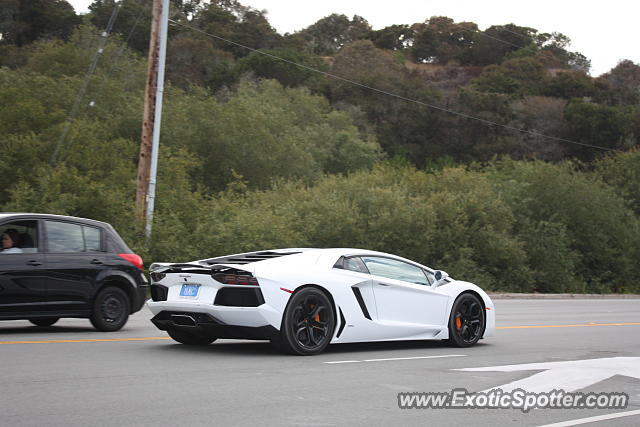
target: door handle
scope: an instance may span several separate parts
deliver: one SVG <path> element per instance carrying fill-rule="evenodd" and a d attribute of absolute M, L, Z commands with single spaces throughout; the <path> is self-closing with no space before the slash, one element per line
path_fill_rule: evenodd
<path fill-rule="evenodd" d="M 27 261 L 26 264 L 32 266 L 38 266 L 42 265 L 42 263 L 36 260 L 29 260 L 31 261 Z"/>
<path fill-rule="evenodd" d="M 386 287 L 390 286 L 390 285 L 383 283 L 378 282 L 377 284 L 380 286 L 384 286 Z"/>
<path fill-rule="evenodd" d="M 104 263 L 98 259 L 93 259 L 93 260 L 89 262 L 92 264 L 97 264 L 95 265 L 102 264 Z"/>

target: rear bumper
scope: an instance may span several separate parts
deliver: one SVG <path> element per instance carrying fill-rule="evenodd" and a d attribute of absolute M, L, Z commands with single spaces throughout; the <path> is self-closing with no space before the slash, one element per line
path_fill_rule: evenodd
<path fill-rule="evenodd" d="M 213 336 L 219 338 L 269 340 L 279 337 L 279 331 L 271 325 L 257 326 L 243 326 L 227 324 L 209 313 L 184 311 L 164 310 L 154 316 L 151 320 L 154 325 L 160 330 L 177 329 L 193 332 L 199 335 Z"/>

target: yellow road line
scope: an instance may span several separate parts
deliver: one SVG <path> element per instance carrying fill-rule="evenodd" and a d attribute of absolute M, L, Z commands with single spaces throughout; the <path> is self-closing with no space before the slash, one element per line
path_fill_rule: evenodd
<path fill-rule="evenodd" d="M 32 344 L 55 343 L 73 343 L 96 342 L 111 342 L 134 341 L 161 340 L 167 340 L 171 338 L 167 337 L 141 337 L 139 338 L 125 338 L 103 339 L 78 339 L 56 340 L 42 340 L 20 341 L 0 341 L 0 344 Z"/>
<path fill-rule="evenodd" d="M 0 345 L 5 344 L 38 344 L 61 343 L 76 343 L 99 342 L 115 342 L 138 341 L 169 340 L 169 337 L 132 337 L 134 338 L 90 339 L 76 339 L 54 340 L 34 340 L 12 341 L 0 341 Z M 497 329 L 526 329 L 549 328 L 560 328 L 583 327 L 608 326 L 639 326 L 640 322 L 630 322 L 626 323 L 600 323 L 578 324 L 550 325 L 533 325 L 511 326 L 501 326 L 495 328 Z"/>
<path fill-rule="evenodd" d="M 578 324 L 550 325 L 537 325 L 515 326 L 506 326 L 496 327 L 496 329 L 524 329 L 547 328 L 557 328 L 580 327 L 608 326 L 625 326 L 640 325 L 640 322 L 629 322 L 627 323 L 600 323 Z"/>

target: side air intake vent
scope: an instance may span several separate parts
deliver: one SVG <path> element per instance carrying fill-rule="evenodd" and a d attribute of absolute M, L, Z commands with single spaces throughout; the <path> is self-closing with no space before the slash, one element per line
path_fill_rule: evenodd
<path fill-rule="evenodd" d="M 364 301 L 360 289 L 355 286 L 351 288 L 363 313 L 364 317 L 370 320 L 372 320 Z"/>

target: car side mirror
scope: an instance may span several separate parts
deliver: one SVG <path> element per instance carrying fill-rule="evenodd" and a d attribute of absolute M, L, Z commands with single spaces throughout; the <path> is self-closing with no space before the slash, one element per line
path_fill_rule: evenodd
<path fill-rule="evenodd" d="M 435 288 L 445 283 L 446 279 L 450 276 L 446 272 L 439 270 L 434 271 L 434 276 L 435 280 L 432 286 Z"/>

